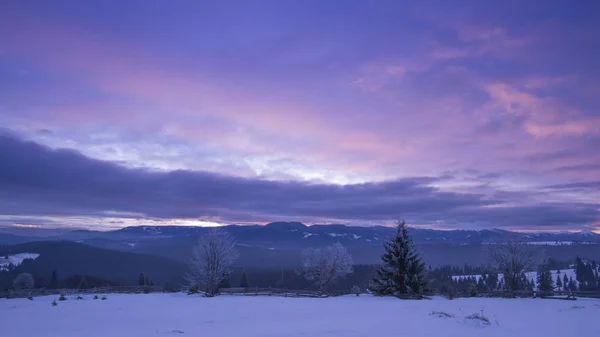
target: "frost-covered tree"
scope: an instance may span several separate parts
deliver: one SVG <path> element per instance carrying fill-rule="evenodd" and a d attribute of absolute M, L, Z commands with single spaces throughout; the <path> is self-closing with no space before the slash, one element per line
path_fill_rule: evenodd
<path fill-rule="evenodd" d="M 324 292 L 328 286 L 334 283 L 339 279 L 344 277 L 353 272 L 353 262 L 352 258 L 344 246 L 339 243 L 334 244 L 323 248 L 309 248 L 303 252 L 303 261 L 302 272 L 306 280 L 313 283 L 319 291 Z"/>
<path fill-rule="evenodd" d="M 18 275 L 13 282 L 13 285 L 15 289 L 20 290 L 28 290 L 33 288 L 35 282 L 33 276 L 29 273 L 25 272 Z"/>
<path fill-rule="evenodd" d="M 378 295 L 390 295 L 399 296 L 403 294 L 422 294 L 427 286 L 427 280 L 425 272 L 425 265 L 415 248 L 404 221 L 399 221 L 397 225 L 397 230 L 395 236 L 388 241 L 384 243 L 385 252 L 382 256 L 383 265 L 377 269 L 369 290 Z"/>
<path fill-rule="evenodd" d="M 193 247 L 192 254 L 190 261 L 190 268 L 185 278 L 193 288 L 205 290 L 207 296 L 214 296 L 218 289 L 218 285 L 229 272 L 232 265 L 238 257 L 238 254 L 235 247 L 235 240 L 229 233 L 221 231 L 217 228 L 213 228 L 206 234 L 199 238 L 197 245 Z"/>
<path fill-rule="evenodd" d="M 504 241 L 489 244 L 488 247 L 489 256 L 493 265 L 497 268 L 498 271 L 504 274 L 504 281 L 508 290 L 514 291 L 519 290 L 526 271 L 533 269 L 536 264 L 536 260 L 537 252 L 534 246 L 521 241 L 517 237 L 513 236 Z"/>
<path fill-rule="evenodd" d="M 549 266 L 546 261 L 538 266 L 537 277 L 538 290 L 541 296 L 553 295 L 554 288 L 554 284 Z"/>

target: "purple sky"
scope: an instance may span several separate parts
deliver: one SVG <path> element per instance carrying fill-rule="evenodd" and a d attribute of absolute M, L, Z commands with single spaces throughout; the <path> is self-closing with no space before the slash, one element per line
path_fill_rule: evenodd
<path fill-rule="evenodd" d="M 399 218 L 430 228 L 498 228 L 532 230 L 559 230 L 600 229 L 600 3 L 596 1 L 241 1 L 19 1 L 0 3 L 0 224 L 22 223 L 105 228 L 136 224 L 200 224 L 200 220 L 221 223 L 296 220 L 312 223 L 385 224 Z"/>

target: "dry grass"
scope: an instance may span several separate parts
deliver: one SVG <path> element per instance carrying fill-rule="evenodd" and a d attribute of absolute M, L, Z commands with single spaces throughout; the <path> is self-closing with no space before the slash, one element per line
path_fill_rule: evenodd
<path fill-rule="evenodd" d="M 442 318 L 454 318 L 455 316 L 446 312 L 440 311 L 433 311 L 429 314 Z"/>

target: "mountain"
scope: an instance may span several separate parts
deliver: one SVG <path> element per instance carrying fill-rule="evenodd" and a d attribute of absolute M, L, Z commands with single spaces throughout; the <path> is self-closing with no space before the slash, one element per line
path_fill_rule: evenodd
<path fill-rule="evenodd" d="M 300 266 L 302 250 L 311 247 L 318 247 L 340 242 L 350 251 L 355 262 L 367 264 L 378 263 L 382 250 L 382 241 L 394 233 L 395 228 L 382 226 L 366 227 L 349 226 L 338 224 L 307 226 L 299 222 L 275 222 L 263 226 L 255 225 L 233 225 L 221 227 L 221 230 L 229 232 L 235 237 L 241 257 L 235 264 L 239 267 L 268 267 L 272 268 L 295 267 Z M 458 265 L 470 264 L 477 265 L 486 263 L 486 243 L 493 242 L 514 235 L 527 242 L 540 245 L 551 256 L 562 260 L 564 256 L 574 256 L 578 254 L 590 258 L 600 257 L 600 235 L 592 232 L 568 233 L 516 233 L 497 229 L 483 230 L 440 230 L 413 228 L 409 228 L 416 245 L 429 265 L 436 266 L 445 264 Z M 67 240 L 105 249 L 159 256 L 187 264 L 192 247 L 200 236 L 211 230 L 205 227 L 179 226 L 135 226 L 109 231 L 43 231 L 42 235 L 29 237 L 31 241 L 54 241 Z M 35 235 L 35 229 L 28 228 L 26 234 Z M 10 233 L 23 233 L 18 231 Z"/>
<path fill-rule="evenodd" d="M 369 227 L 349 226 L 336 224 L 307 226 L 298 222 L 276 222 L 261 226 L 242 226 L 234 225 L 221 227 L 222 230 L 227 231 L 234 235 L 239 243 L 248 244 L 297 245 L 304 246 L 319 245 L 336 242 L 340 242 L 355 245 L 380 245 L 380 241 L 393 234 L 396 229 L 392 227 L 376 226 Z M 519 233 L 496 229 L 487 230 L 438 230 L 413 228 L 409 228 L 415 244 L 465 244 L 493 242 L 514 235 L 526 241 L 543 243 L 554 242 L 577 243 L 577 242 L 600 243 L 600 235 L 590 231 L 585 231 L 574 233 L 567 232 L 555 233 Z M 105 232 L 106 237 L 121 238 L 136 238 L 140 239 L 197 236 L 206 233 L 209 229 L 205 227 L 177 226 L 133 226 L 110 232 Z"/>

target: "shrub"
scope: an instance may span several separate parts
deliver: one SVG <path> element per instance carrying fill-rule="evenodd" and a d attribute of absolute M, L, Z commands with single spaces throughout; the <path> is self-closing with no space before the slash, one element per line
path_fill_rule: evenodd
<path fill-rule="evenodd" d="M 94 295 L 93 299 L 96 300 L 100 298 L 96 295 Z"/>
<path fill-rule="evenodd" d="M 76 298 L 76 300 L 83 300 L 84 298 L 80 295 L 79 294 Z"/>
<path fill-rule="evenodd" d="M 450 314 L 446 312 L 440 311 L 433 311 L 429 314 L 432 315 L 434 315 L 439 317 L 442 318 L 454 318 L 454 315 Z"/>
<path fill-rule="evenodd" d="M 362 293 L 361 288 L 355 285 L 353 287 L 352 285 L 351 291 L 354 295 L 355 293 L 357 297 L 358 296 Z"/>
<path fill-rule="evenodd" d="M 28 300 L 33 301 L 33 297 L 32 296 L 28 296 L 27 298 Z"/>
<path fill-rule="evenodd" d="M 53 306 L 57 306 L 58 304 L 56 300 L 56 299 L 52 301 L 51 304 Z"/>
<path fill-rule="evenodd" d="M 150 290 L 148 286 L 144 286 L 143 291 L 144 294 L 146 294 L 150 293 Z"/>
<path fill-rule="evenodd" d="M 475 313 L 464 318 L 471 320 L 479 320 L 482 324 L 486 325 L 490 325 L 491 324 L 489 318 L 487 318 L 482 312 L 480 313 Z"/>
<path fill-rule="evenodd" d="M 61 301 L 65 301 L 68 299 L 62 294 L 61 294 L 58 300 Z"/>
<path fill-rule="evenodd" d="M 101 300 L 105 300 L 108 298 L 106 296 L 102 296 Z"/>

